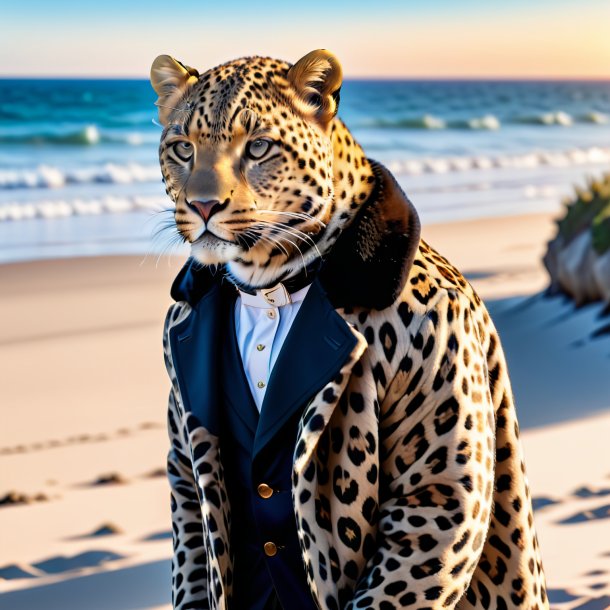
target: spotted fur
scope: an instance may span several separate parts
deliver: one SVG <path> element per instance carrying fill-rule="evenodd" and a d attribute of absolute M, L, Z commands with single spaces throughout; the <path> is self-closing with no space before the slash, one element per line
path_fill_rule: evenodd
<path fill-rule="evenodd" d="M 156 81 L 161 100 L 172 104 L 159 153 L 169 193 L 176 203 L 176 225 L 193 244 L 193 257 L 207 265 L 225 263 L 236 280 L 252 286 L 269 284 L 293 273 L 320 254 L 303 239 L 301 254 L 287 246 L 285 252 L 261 239 L 251 244 L 200 241 L 202 224 L 186 206 L 187 197 L 203 193 L 226 204 L 208 230 L 229 239 L 223 218 L 253 223 L 259 207 L 298 214 L 291 225 L 311 237 L 320 252 L 332 260 L 352 226 L 369 237 L 334 265 L 334 278 L 326 278 L 329 289 L 354 267 L 382 255 L 380 270 L 401 263 L 405 271 L 381 278 L 390 296 L 383 304 L 366 301 L 369 278 L 361 276 L 360 297 L 335 306 L 355 338 L 355 346 L 338 374 L 310 399 L 301 418 L 293 463 L 293 500 L 296 524 L 309 585 L 321 610 L 373 608 L 504 609 L 545 610 L 548 604 L 510 381 L 499 336 L 483 302 L 458 270 L 415 232 L 410 237 L 412 256 L 383 250 L 394 236 L 405 237 L 407 225 L 396 220 L 399 206 L 407 201 L 388 173 L 366 157 L 335 114 L 338 100 L 335 59 L 325 52 L 308 56 L 295 78 L 288 64 L 268 58 L 242 58 L 202 74 L 181 64 L 181 77 L 189 85 L 177 91 L 165 84 L 172 74 L 163 58 Z M 185 408 L 171 352 L 170 332 L 190 315 L 193 301 L 185 296 L 169 308 L 164 327 L 164 353 L 172 385 L 168 411 L 169 452 L 168 461 L 173 527 L 172 590 L 173 608 L 227 608 L 232 594 L 232 557 L 229 542 L 231 519 L 220 456 L 219 440 Z M 247 161 L 240 176 L 226 165 L 230 150 L 244 150 L 233 130 L 240 121 L 246 134 L 255 115 L 278 135 L 278 156 L 264 171 Z M 200 150 L 201 166 L 177 166 L 172 159 L 170 132 L 178 123 Z M 209 172 L 194 190 L 196 172 Z M 323 79 L 331 71 L 330 86 Z"/>

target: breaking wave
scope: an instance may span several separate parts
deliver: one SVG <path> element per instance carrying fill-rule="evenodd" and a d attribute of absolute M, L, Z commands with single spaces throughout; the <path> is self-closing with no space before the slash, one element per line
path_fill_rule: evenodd
<path fill-rule="evenodd" d="M 524 154 L 507 154 L 492 156 L 431 157 L 390 161 L 386 163 L 389 170 L 397 174 L 415 175 L 426 173 L 441 173 L 495 169 L 525 169 L 545 166 L 558 167 L 568 167 L 595 164 L 605 164 L 610 163 L 610 148 L 591 147 L 584 149 L 574 149 L 566 151 L 537 151 Z"/>
<path fill-rule="evenodd" d="M 107 143 L 137 146 L 159 142 L 159 135 L 155 133 L 132 132 L 118 133 L 112 133 L 101 131 L 96 125 L 92 124 L 77 130 L 67 131 L 63 133 L 37 133 L 33 132 L 21 134 L 0 133 L 0 145 L 31 145 L 35 146 L 54 145 L 89 146 Z"/>
<path fill-rule="evenodd" d="M 146 210 L 154 212 L 167 209 L 169 201 L 166 196 L 105 196 L 103 197 L 86 199 L 82 198 L 68 199 L 57 199 L 32 202 L 17 202 L 0 205 L 0 221 L 15 221 L 39 218 L 46 219 L 64 218 L 71 216 L 79 216 L 122 213 Z"/>
<path fill-rule="evenodd" d="M 574 124 L 607 124 L 610 120 L 606 113 L 591 111 L 575 117 L 564 111 L 553 111 L 530 115 L 511 117 L 502 120 L 493 114 L 487 114 L 459 120 L 447 120 L 429 113 L 418 117 L 404 117 L 393 119 L 382 118 L 366 120 L 362 120 L 359 125 L 361 128 L 414 129 L 427 129 L 431 130 L 450 129 L 493 130 L 501 129 L 503 123 L 516 125 L 545 126 L 557 126 L 568 127 Z"/>
<path fill-rule="evenodd" d="M 563 167 L 603 163 L 610 163 L 610 148 L 592 147 L 572 149 L 565 151 L 536 151 L 524 154 L 480 155 L 469 156 L 437 157 L 429 156 L 411 159 L 390 160 L 385 163 L 391 171 L 400 174 L 440 173 L 491 169 L 496 168 L 531 168 L 544 166 Z M 108 163 L 102 165 L 82 168 L 62 169 L 48 165 L 40 165 L 31 169 L 0 169 L 0 190 L 39 189 L 53 189 L 82 184 L 132 184 L 161 182 L 161 173 L 158 165 L 143 165 L 135 163 L 120 164 Z"/>
<path fill-rule="evenodd" d="M 72 184 L 103 183 L 110 184 L 123 184 L 153 182 L 161 182 L 161 173 L 158 165 L 145 166 L 135 163 L 121 165 L 113 163 L 107 163 L 102 165 L 85 168 L 78 168 L 63 170 L 56 167 L 45 165 L 40 165 L 32 169 L 0 169 L 0 189 L 57 188 Z"/>

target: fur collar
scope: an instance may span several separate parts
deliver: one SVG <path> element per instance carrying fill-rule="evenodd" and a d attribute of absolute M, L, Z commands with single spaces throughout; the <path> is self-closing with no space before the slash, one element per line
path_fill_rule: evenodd
<path fill-rule="evenodd" d="M 384 309 L 397 299 L 406 281 L 419 245 L 420 235 L 420 221 L 416 210 L 388 169 L 376 161 L 369 159 L 376 178 L 375 188 L 326 255 L 323 263 L 318 273 L 318 277 L 334 308 L 355 307 L 364 307 L 368 309 Z M 172 284 L 171 295 L 175 301 L 186 301 L 193 307 L 215 282 L 220 282 L 223 277 L 222 267 L 216 273 L 189 257 Z"/>

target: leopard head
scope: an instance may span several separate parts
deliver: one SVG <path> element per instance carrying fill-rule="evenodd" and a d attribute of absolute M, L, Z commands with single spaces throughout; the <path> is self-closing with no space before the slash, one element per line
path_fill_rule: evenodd
<path fill-rule="evenodd" d="M 227 272 L 236 282 L 251 288 L 266 287 L 291 276 L 326 252 L 372 190 L 373 172 L 362 150 L 337 116 L 342 76 L 340 62 L 328 50 L 316 50 L 306 55 L 293 65 L 277 59 L 256 56 L 236 59 L 202 73 L 167 55 L 156 57 L 151 69 L 151 83 L 158 96 L 156 103 L 163 128 L 159 150 L 160 164 L 167 193 L 175 204 L 174 217 L 178 233 L 191 245 L 191 256 L 204 265 L 224 265 Z"/>

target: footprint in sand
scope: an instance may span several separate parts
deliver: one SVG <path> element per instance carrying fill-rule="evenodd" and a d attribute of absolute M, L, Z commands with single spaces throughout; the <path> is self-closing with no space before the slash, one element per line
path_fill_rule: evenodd
<path fill-rule="evenodd" d="M 146 421 L 140 423 L 139 428 L 144 429 L 163 428 L 166 426 L 163 423 L 154 421 Z"/>
<path fill-rule="evenodd" d="M 162 467 L 160 467 L 151 471 L 144 475 L 142 476 L 149 478 L 161 477 L 165 477 L 166 475 L 166 468 Z"/>
<path fill-rule="evenodd" d="M 121 473 L 117 472 L 110 472 L 98 476 L 90 485 L 95 486 L 107 485 L 112 484 L 125 484 L 129 482 Z"/>
<path fill-rule="evenodd" d="M 579 599 L 579 596 L 573 595 L 569 591 L 562 589 L 548 589 L 547 592 L 548 597 L 551 604 L 561 604 L 573 601 Z"/>
<path fill-rule="evenodd" d="M 554 505 L 559 503 L 559 500 L 547 497 L 542 496 L 538 497 L 533 497 L 532 502 L 533 510 L 540 510 L 548 506 Z"/>
<path fill-rule="evenodd" d="M 129 483 L 129 479 L 128 479 L 118 472 L 108 472 L 98 475 L 93 481 L 80 483 L 75 483 L 70 486 L 78 488 L 101 486 L 119 484 L 121 485 Z"/>
<path fill-rule="evenodd" d="M 155 541 L 165 539 L 172 539 L 172 530 L 165 530 L 151 534 L 150 534 L 142 538 L 142 541 L 146 542 L 151 541 Z"/>
<path fill-rule="evenodd" d="M 0 580 L 11 580 L 29 578 L 35 578 L 39 576 L 31 567 L 31 566 L 15 564 L 9 564 L 0 567 Z"/>
<path fill-rule="evenodd" d="M 610 607 L 610 596 L 605 595 L 599 598 L 587 600 L 584 604 L 579 605 L 572 608 L 572 610 L 608 610 Z"/>
<path fill-rule="evenodd" d="M 70 557 L 62 556 L 55 556 L 39 562 L 31 564 L 33 567 L 38 569 L 47 574 L 56 574 L 78 569 L 94 567 L 114 561 L 125 558 L 125 556 L 109 551 L 103 550 L 91 550 Z"/>
<path fill-rule="evenodd" d="M 580 498 L 584 498 L 601 497 L 605 496 L 610 495 L 610 488 L 604 488 L 596 490 L 592 490 L 590 487 L 584 486 L 575 490 L 572 495 Z"/>
<path fill-rule="evenodd" d="M 559 524 L 576 524 L 610 518 L 610 503 L 599 507 L 595 509 L 587 510 L 576 513 L 573 515 L 557 522 Z"/>
<path fill-rule="evenodd" d="M 98 528 L 89 533 L 68 537 L 65 539 L 70 540 L 76 540 L 89 538 L 94 537 L 98 537 L 124 533 L 124 531 L 117 525 L 111 522 L 106 522 L 101 524 Z"/>
<path fill-rule="evenodd" d="M 0 497 L 0 507 L 5 506 L 9 506 L 19 504 L 29 504 L 33 502 L 46 501 L 52 499 L 46 494 L 41 492 L 36 494 L 30 495 L 14 490 L 9 490 L 4 496 Z"/>
<path fill-rule="evenodd" d="M 9 564 L 4 566 L 0 566 L 0 579 L 9 580 L 13 580 L 23 578 L 34 578 L 88 568 L 97 567 L 118 560 L 126 558 L 126 556 L 108 551 L 98 550 L 92 550 L 69 557 L 63 556 L 54 556 L 30 565 Z"/>
<path fill-rule="evenodd" d="M 584 574 L 584 575 L 589 577 L 592 576 L 602 576 L 606 574 L 607 573 L 603 570 L 593 570 Z"/>

